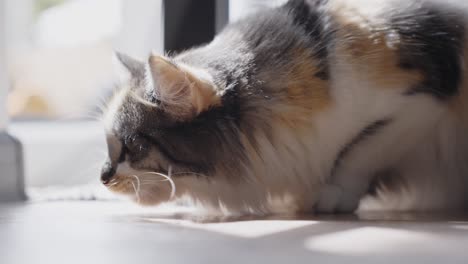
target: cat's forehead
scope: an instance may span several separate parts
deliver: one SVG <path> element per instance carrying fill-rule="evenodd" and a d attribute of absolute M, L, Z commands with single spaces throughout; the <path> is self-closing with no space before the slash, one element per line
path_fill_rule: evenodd
<path fill-rule="evenodd" d="M 137 131 L 143 120 L 146 114 L 145 113 L 144 105 L 137 99 L 135 95 L 130 88 L 123 88 L 115 93 L 111 100 L 109 101 L 108 106 L 107 112 L 105 113 L 104 120 L 105 129 L 108 134 L 121 134 L 119 133 L 129 134 L 133 131 Z M 144 101 L 141 98 L 140 101 Z"/>
<path fill-rule="evenodd" d="M 129 92 L 129 91 L 128 87 L 127 89 L 120 89 L 114 93 L 114 94 L 107 104 L 107 109 L 104 114 L 103 119 L 104 127 L 107 134 L 112 134 L 115 130 L 115 125 L 119 118 L 122 107 L 124 107 L 124 104 Z"/>
<path fill-rule="evenodd" d="M 137 95 L 130 89 L 122 89 L 113 96 L 108 105 L 108 109 L 104 116 L 104 121 L 105 129 L 107 134 L 113 134 L 121 137 L 128 136 L 138 133 L 150 134 L 165 129 L 174 125 L 175 121 L 158 106 L 147 102 L 146 99 L 142 98 Z"/>

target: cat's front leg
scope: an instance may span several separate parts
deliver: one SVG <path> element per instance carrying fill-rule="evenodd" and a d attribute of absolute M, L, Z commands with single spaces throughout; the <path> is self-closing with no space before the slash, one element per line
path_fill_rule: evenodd
<path fill-rule="evenodd" d="M 348 174 L 347 176 L 341 175 L 334 177 L 333 181 L 323 186 L 321 190 L 317 204 L 315 206 L 315 211 L 318 213 L 352 213 L 358 208 L 360 200 L 366 193 L 370 184 L 370 177 L 356 176 L 352 174 Z"/>
<path fill-rule="evenodd" d="M 342 193 L 341 187 L 334 185 L 327 184 L 322 187 L 322 188 L 320 192 L 319 199 L 316 205 L 315 204 L 315 209 L 314 211 L 318 213 L 334 213 L 341 199 Z"/>
<path fill-rule="evenodd" d="M 347 191 L 338 185 L 332 185 L 328 184 L 323 187 L 320 193 L 318 202 L 315 206 L 315 212 L 320 213 L 351 213 L 355 211 L 359 205 L 360 200 L 362 195 L 353 192 Z"/>

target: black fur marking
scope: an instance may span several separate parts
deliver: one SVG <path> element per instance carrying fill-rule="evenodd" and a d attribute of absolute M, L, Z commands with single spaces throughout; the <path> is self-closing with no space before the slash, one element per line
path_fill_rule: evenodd
<path fill-rule="evenodd" d="M 331 178 L 334 176 L 337 170 L 340 166 L 342 162 L 352 151 L 358 144 L 364 141 L 378 132 L 384 127 L 388 125 L 392 121 L 389 119 L 382 119 L 375 122 L 367 126 L 362 130 L 348 143 L 339 151 L 336 157 L 331 170 Z"/>
<path fill-rule="evenodd" d="M 165 148 L 164 144 L 160 143 L 154 138 L 150 136 L 143 134 L 139 134 L 138 136 L 143 138 L 146 140 L 158 150 L 163 156 L 169 160 L 171 164 L 181 166 L 187 168 L 191 168 L 191 171 L 196 172 L 206 171 L 200 168 L 203 167 L 198 164 L 193 163 L 189 161 L 182 160 L 173 155 L 170 150 Z"/>
<path fill-rule="evenodd" d="M 326 30 L 330 25 L 328 18 L 322 7 L 328 2 L 325 0 L 290 0 L 285 6 L 293 17 L 295 23 L 303 28 L 308 37 L 310 38 L 315 57 L 319 60 L 319 71 L 314 75 L 322 80 L 326 80 L 329 78 L 328 59 L 328 49 L 331 41 L 332 30 Z"/>
<path fill-rule="evenodd" d="M 129 162 L 136 162 L 142 160 L 149 154 L 150 148 L 150 144 L 146 139 L 142 137 L 137 133 L 138 134 L 135 134 L 125 138 L 124 141 L 122 149 L 128 157 Z"/>
<path fill-rule="evenodd" d="M 125 160 L 127 152 L 127 149 L 123 140 L 122 139 L 122 144 L 121 151 L 119 157 L 117 161 L 119 163 L 123 163 Z"/>
<path fill-rule="evenodd" d="M 439 99 L 443 99 L 457 94 L 461 80 L 461 61 L 465 30 L 463 26 L 463 20 L 456 14 L 452 12 L 445 12 L 440 8 L 428 6 L 407 10 L 403 13 L 393 14 L 390 20 L 390 26 L 399 34 L 401 39 L 400 54 L 400 67 L 406 69 L 413 69 L 422 72 L 424 76 L 424 80 L 420 83 L 406 92 L 407 96 L 422 93 L 429 93 Z"/>

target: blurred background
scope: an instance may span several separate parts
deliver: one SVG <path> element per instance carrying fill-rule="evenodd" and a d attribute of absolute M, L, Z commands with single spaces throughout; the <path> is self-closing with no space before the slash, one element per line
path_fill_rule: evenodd
<path fill-rule="evenodd" d="M 137 57 L 143 57 L 150 49 L 163 52 L 161 10 L 161 1 L 89 0 L 29 0 L 7 1 L 7 56 L 10 82 L 11 86 L 8 98 L 8 113 L 14 120 L 35 119 L 69 119 L 86 118 L 98 103 L 99 99 L 107 89 L 113 85 L 112 64 L 111 56 L 114 49 L 130 53 Z"/>
<path fill-rule="evenodd" d="M 23 145 L 25 181 L 31 197 L 47 196 L 59 199 L 69 194 L 79 199 L 95 199 L 100 167 L 105 157 L 104 133 L 99 122 L 100 110 L 105 104 L 106 99 L 112 94 L 117 78 L 113 64 L 112 56 L 114 49 L 142 60 L 152 51 L 160 53 L 181 51 L 192 46 L 208 42 L 228 23 L 257 10 L 285 2 L 281 0 L 254 1 L 250 0 L 166 0 L 3 0 L 5 29 L 3 35 L 6 57 L 7 87 L 2 89 L 7 93 L 6 110 L 9 120 L 8 129 Z"/>

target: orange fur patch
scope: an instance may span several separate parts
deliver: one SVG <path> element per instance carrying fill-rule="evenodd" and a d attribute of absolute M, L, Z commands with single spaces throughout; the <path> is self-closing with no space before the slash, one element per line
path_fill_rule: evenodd
<path fill-rule="evenodd" d="M 313 59 L 308 56 L 304 56 L 305 51 L 298 51 L 294 59 L 294 65 L 287 77 L 288 83 L 287 85 L 288 99 L 296 103 L 313 112 L 318 111 L 322 109 L 329 104 L 330 100 L 328 89 L 328 82 L 313 75 L 317 72 L 317 67 L 314 63 Z"/>
<path fill-rule="evenodd" d="M 412 86 L 423 80 L 423 74 L 417 70 L 404 69 L 399 66 L 399 48 L 401 44 L 398 33 L 385 26 L 378 18 L 380 14 L 372 13 L 372 8 L 361 12 L 360 7 L 345 1 L 335 0 L 330 7 L 330 11 L 333 15 L 334 19 L 338 24 L 336 49 L 335 52 L 339 60 L 344 60 L 349 63 L 356 69 L 355 73 L 361 73 L 366 78 L 377 84 L 375 88 L 380 88 L 384 89 L 387 87 L 407 89 Z"/>
<path fill-rule="evenodd" d="M 200 70 L 194 69 L 184 65 L 176 66 L 161 56 L 153 55 L 149 59 L 149 66 L 152 77 L 159 85 L 158 91 L 160 97 L 166 108 L 174 114 L 180 116 L 181 119 L 189 119 L 215 105 L 219 105 L 221 100 L 212 83 L 198 76 L 203 74 Z"/>
<path fill-rule="evenodd" d="M 319 78 L 314 75 L 318 70 L 316 61 L 315 60 L 310 53 L 310 51 L 304 48 L 305 49 L 299 49 L 293 52 L 293 65 L 285 78 L 286 78 L 287 92 L 288 107 L 279 112 L 279 116 L 290 125 L 296 126 L 299 119 L 309 120 L 315 114 L 322 111 L 331 103 L 331 99 L 329 93 L 328 81 Z"/>

